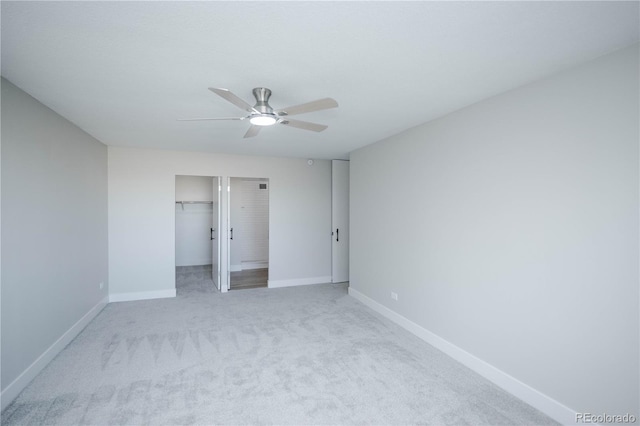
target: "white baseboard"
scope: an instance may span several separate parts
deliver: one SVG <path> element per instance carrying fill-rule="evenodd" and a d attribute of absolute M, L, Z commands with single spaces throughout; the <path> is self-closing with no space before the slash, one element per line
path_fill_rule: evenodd
<path fill-rule="evenodd" d="M 324 276 L 322 277 L 316 277 L 296 279 L 280 280 L 268 280 L 268 288 L 276 288 L 296 286 L 305 285 L 309 285 L 327 283 L 331 283 L 331 276 Z"/>
<path fill-rule="evenodd" d="M 244 262 L 243 260 L 241 267 L 242 270 L 263 269 L 268 267 L 268 261 L 260 261 Z"/>
<path fill-rule="evenodd" d="M 8 406 L 31 381 L 87 326 L 87 324 L 95 318 L 108 303 L 108 299 L 106 296 L 73 325 L 55 342 L 47 349 L 28 367 L 12 382 L 1 392 L 0 397 L 2 410 Z"/>
<path fill-rule="evenodd" d="M 109 295 L 109 303 L 116 302 L 134 301 L 143 300 L 165 298 L 171 298 L 176 297 L 176 288 L 172 289 L 164 290 L 141 292 L 117 293 Z"/>
<path fill-rule="evenodd" d="M 261 269 L 268 268 L 268 261 L 264 261 L 246 262 L 243 261 L 240 265 L 230 265 L 229 270 L 231 272 L 237 272 L 245 270 Z"/>
<path fill-rule="evenodd" d="M 515 396 L 562 424 L 576 424 L 576 411 L 569 408 L 539 391 L 524 383 L 444 339 L 383 305 L 351 287 L 348 288 L 349 294 L 364 304 L 412 333 L 451 357 Z"/>

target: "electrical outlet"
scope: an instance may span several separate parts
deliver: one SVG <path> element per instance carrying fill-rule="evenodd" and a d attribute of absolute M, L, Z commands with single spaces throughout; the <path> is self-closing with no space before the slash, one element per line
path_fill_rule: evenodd
<path fill-rule="evenodd" d="M 394 292 L 391 292 L 391 298 L 396 301 L 398 300 L 398 294 Z"/>
<path fill-rule="evenodd" d="M 99 284 L 99 288 L 101 291 L 104 287 L 104 282 L 100 282 Z"/>

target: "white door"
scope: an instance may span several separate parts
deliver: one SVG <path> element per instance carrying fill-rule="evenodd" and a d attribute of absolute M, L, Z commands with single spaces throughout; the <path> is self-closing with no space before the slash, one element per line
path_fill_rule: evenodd
<path fill-rule="evenodd" d="M 332 282 L 336 283 L 341 282 L 345 282 L 349 280 L 349 162 L 342 160 L 333 160 L 332 163 L 332 274 Z"/>
<path fill-rule="evenodd" d="M 230 289 L 231 277 L 230 278 L 231 270 L 231 243 L 233 239 L 233 228 L 231 222 L 231 177 L 227 177 L 227 189 L 226 212 L 227 233 L 226 244 L 226 276 L 225 285 L 226 287 L 224 291 L 228 291 Z"/>
<path fill-rule="evenodd" d="M 221 183 L 222 185 L 221 177 L 213 177 L 213 205 L 211 235 L 210 235 L 212 247 L 212 279 L 219 291 L 221 288 L 221 276 L 220 272 L 221 264 L 220 260 L 221 252 L 220 240 L 219 235 L 221 217 L 220 213 L 221 205 Z"/>

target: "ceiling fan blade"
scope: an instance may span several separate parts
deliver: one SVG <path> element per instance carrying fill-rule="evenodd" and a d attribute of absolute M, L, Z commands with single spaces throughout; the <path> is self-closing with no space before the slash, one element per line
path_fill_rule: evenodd
<path fill-rule="evenodd" d="M 253 137 L 257 135 L 261 129 L 262 126 L 252 125 L 251 125 L 246 133 L 245 132 L 244 138 L 246 138 Z"/>
<path fill-rule="evenodd" d="M 199 118 L 181 119 L 177 119 L 177 121 L 201 121 L 222 120 L 243 120 L 247 117 L 224 117 L 222 118 Z"/>
<path fill-rule="evenodd" d="M 227 89 L 221 88 L 209 88 L 209 90 L 213 92 L 242 109 L 248 112 L 258 112 L 249 104 L 231 92 Z"/>
<path fill-rule="evenodd" d="M 338 102 L 331 98 L 325 98 L 314 101 L 298 105 L 280 109 L 276 110 L 276 114 L 285 116 L 286 115 L 293 115 L 316 111 L 326 109 L 338 107 Z"/>
<path fill-rule="evenodd" d="M 292 127 L 318 132 L 325 130 L 329 126 L 325 125 L 319 124 L 303 121 L 285 119 L 279 123 L 285 125 Z"/>

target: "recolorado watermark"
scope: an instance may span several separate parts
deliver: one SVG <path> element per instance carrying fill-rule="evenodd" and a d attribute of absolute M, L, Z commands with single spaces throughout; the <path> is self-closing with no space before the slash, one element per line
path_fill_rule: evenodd
<path fill-rule="evenodd" d="M 636 423 L 637 419 L 634 415 L 629 414 L 617 415 L 603 414 L 581 413 L 576 413 L 576 423 L 580 423 L 587 424 L 591 423 L 598 424 L 631 424 Z"/>

